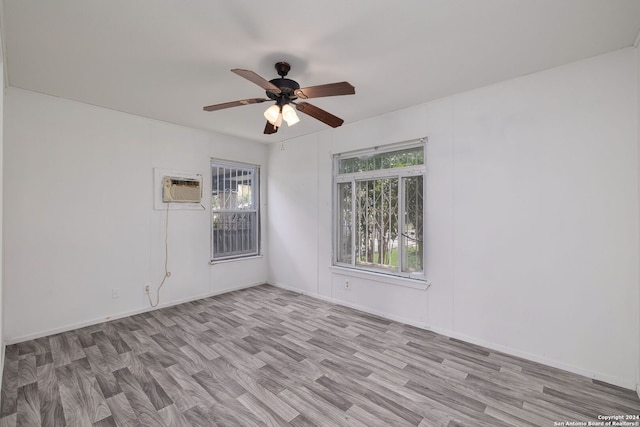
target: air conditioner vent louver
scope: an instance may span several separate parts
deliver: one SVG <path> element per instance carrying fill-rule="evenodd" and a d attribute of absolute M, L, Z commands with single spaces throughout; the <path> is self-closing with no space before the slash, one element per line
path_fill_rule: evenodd
<path fill-rule="evenodd" d="M 201 181 L 193 179 L 178 178 L 165 176 L 163 179 L 163 202 L 180 203 L 201 203 Z"/>

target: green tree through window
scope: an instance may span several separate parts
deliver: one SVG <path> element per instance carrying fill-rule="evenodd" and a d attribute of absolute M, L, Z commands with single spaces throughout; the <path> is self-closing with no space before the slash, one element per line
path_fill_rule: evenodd
<path fill-rule="evenodd" d="M 335 180 L 336 186 L 336 252 L 334 261 L 338 265 L 345 265 L 357 268 L 408 276 L 423 276 L 424 242 L 424 144 L 412 147 L 383 152 L 371 151 L 349 156 L 336 156 Z"/>

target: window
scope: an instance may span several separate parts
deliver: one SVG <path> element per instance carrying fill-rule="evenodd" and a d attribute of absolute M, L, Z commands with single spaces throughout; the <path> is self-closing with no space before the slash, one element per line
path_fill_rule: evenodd
<path fill-rule="evenodd" d="M 334 261 L 335 265 L 416 278 L 424 278 L 424 182 L 425 178 L 424 143 L 421 139 L 420 143 L 409 146 L 370 150 L 362 152 L 341 154 L 334 157 L 335 234 L 334 245 Z"/>
<path fill-rule="evenodd" d="M 212 261 L 225 260 L 258 255 L 260 250 L 259 233 L 259 167 L 255 166 L 212 159 L 211 164 L 212 186 L 212 200 L 211 205 L 212 213 L 211 256 Z"/>

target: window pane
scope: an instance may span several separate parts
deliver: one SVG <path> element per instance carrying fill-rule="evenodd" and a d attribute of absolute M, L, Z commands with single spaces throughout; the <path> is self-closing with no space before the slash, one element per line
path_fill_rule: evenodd
<path fill-rule="evenodd" d="M 337 254 L 337 262 L 351 264 L 352 262 L 352 183 L 342 183 L 338 185 L 338 207 Z"/>
<path fill-rule="evenodd" d="M 404 196 L 404 228 L 402 234 L 403 258 L 403 272 L 414 273 L 423 271 L 423 250 L 424 246 L 423 241 L 423 176 L 421 176 L 403 178 Z"/>
<path fill-rule="evenodd" d="M 239 255 L 253 254 L 257 253 L 256 231 L 257 219 L 257 212 L 240 212 L 236 213 L 213 213 L 213 231 L 212 236 L 213 258 L 216 259 Z"/>
<path fill-rule="evenodd" d="M 252 190 L 253 174 L 253 170 L 238 170 L 236 177 L 236 189 L 237 197 L 236 195 L 235 205 L 237 209 L 254 209 L 254 202 Z"/>
<path fill-rule="evenodd" d="M 398 178 L 385 178 L 376 180 L 358 181 L 356 185 L 356 246 L 355 250 L 356 260 L 356 265 L 383 269 L 387 271 L 398 271 L 398 243 L 397 239 L 398 227 Z"/>
<path fill-rule="evenodd" d="M 217 210 L 227 210 L 254 209 L 254 199 L 252 190 L 254 177 L 254 173 L 253 169 L 243 169 L 230 167 L 212 166 L 212 209 Z"/>
<path fill-rule="evenodd" d="M 221 168 L 212 164 L 212 204 L 211 206 L 212 210 L 217 210 L 221 209 L 222 205 L 223 198 L 220 197 L 221 191 L 224 192 L 224 175 L 222 175 L 222 180 L 220 177 L 221 172 Z"/>
<path fill-rule="evenodd" d="M 352 173 L 386 169 L 409 166 L 420 165 L 424 164 L 424 150 L 422 146 L 412 148 L 390 152 L 375 154 L 369 154 L 358 157 L 347 158 L 339 160 L 338 173 L 342 174 L 347 173 Z"/>
<path fill-rule="evenodd" d="M 236 165 L 212 160 L 211 166 L 212 180 L 212 207 L 211 260 L 234 258 L 259 254 L 259 193 L 259 168 L 240 164 Z"/>

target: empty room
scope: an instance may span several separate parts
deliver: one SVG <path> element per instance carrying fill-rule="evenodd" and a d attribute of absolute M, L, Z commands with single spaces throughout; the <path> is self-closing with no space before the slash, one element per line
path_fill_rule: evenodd
<path fill-rule="evenodd" d="M 640 0 L 349 0 L 259 2 L 248 0 L 0 0 L 1 77 L 0 131 L 0 426 L 421 426 L 640 426 Z"/>

